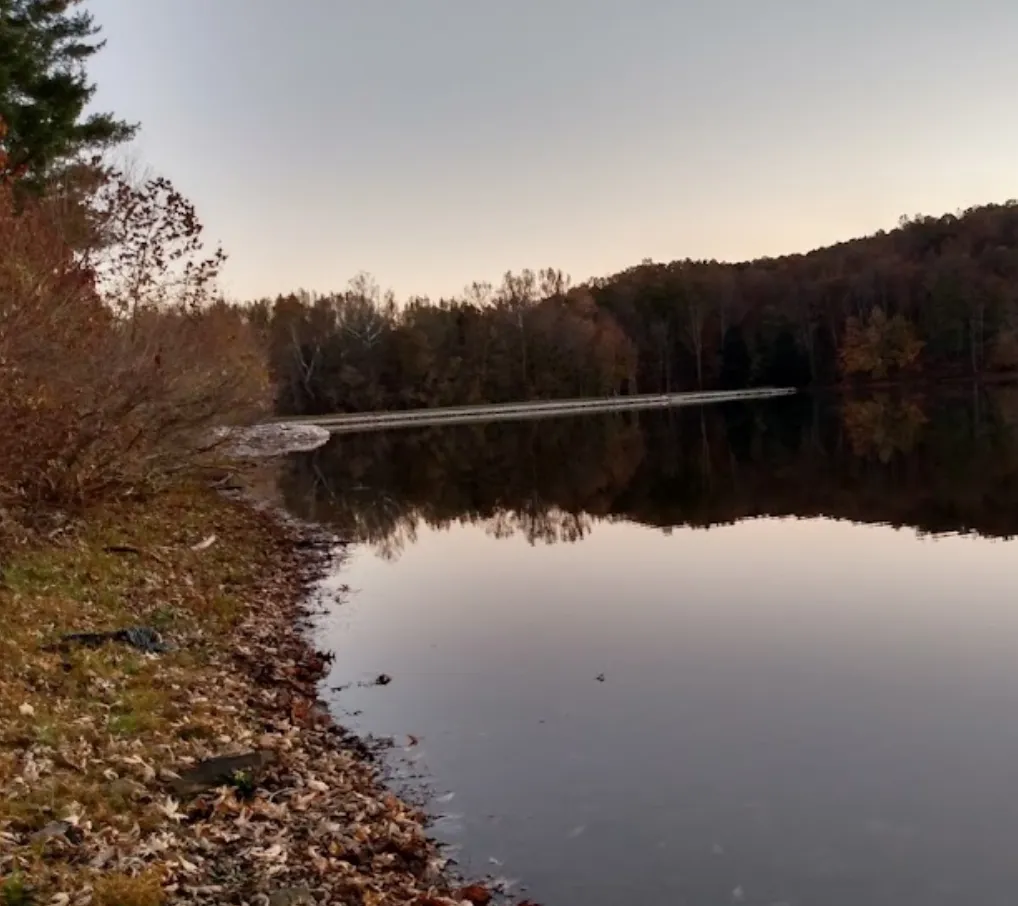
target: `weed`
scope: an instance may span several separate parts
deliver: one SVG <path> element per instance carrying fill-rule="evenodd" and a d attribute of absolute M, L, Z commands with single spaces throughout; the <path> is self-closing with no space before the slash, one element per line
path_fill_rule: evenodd
<path fill-rule="evenodd" d="M 16 872 L 3 881 L 0 885 L 0 903 L 4 906 L 29 906 L 32 902 L 31 892 L 22 875 Z"/>
<path fill-rule="evenodd" d="M 127 655 L 122 660 L 120 666 L 121 670 L 125 676 L 133 677 L 138 675 L 142 668 L 142 662 L 137 656 L 131 655 Z"/>
<path fill-rule="evenodd" d="M 56 727 L 52 724 L 46 724 L 38 725 L 35 730 L 37 743 L 44 746 L 55 747 L 58 743 L 60 738 Z"/>
<path fill-rule="evenodd" d="M 92 900 L 93 906 L 160 906 L 165 899 L 159 876 L 154 872 L 150 871 L 134 877 L 122 874 L 109 874 L 96 881 Z"/>
<path fill-rule="evenodd" d="M 131 713 L 111 715 L 107 726 L 112 734 L 120 736 L 133 736 L 139 734 L 141 727 L 141 722 L 137 714 Z"/>
<path fill-rule="evenodd" d="M 255 778 L 252 772 L 248 770 L 238 770 L 233 773 L 229 784 L 236 790 L 239 797 L 243 799 L 249 799 L 254 795 L 256 788 Z"/>
<path fill-rule="evenodd" d="M 149 614 L 148 621 L 151 626 L 156 629 L 161 631 L 166 629 L 173 625 L 177 619 L 177 613 L 173 608 L 167 607 L 159 607 Z"/>

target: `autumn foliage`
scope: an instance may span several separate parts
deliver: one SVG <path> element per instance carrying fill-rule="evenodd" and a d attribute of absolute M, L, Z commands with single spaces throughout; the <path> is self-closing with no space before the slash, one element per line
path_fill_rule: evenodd
<path fill-rule="evenodd" d="M 49 504 L 67 507 L 87 503 L 105 495 L 136 493 L 198 465 L 208 454 L 212 427 L 250 419 L 261 410 L 266 384 L 262 351 L 240 313 L 215 300 L 212 283 L 220 257 L 200 258 L 200 227 L 189 206 L 162 181 L 134 187 L 115 174 L 107 173 L 85 207 L 67 194 L 25 199 L 10 178 L 0 185 L 0 434 L 0 505 L 7 514 Z"/>
<path fill-rule="evenodd" d="M 938 217 L 903 218 L 897 229 L 798 255 L 732 264 L 714 261 L 647 262 L 575 287 L 559 270 L 507 272 L 499 284 L 473 283 L 461 295 L 433 300 L 415 296 L 401 305 L 365 277 L 357 278 L 345 292 L 313 296 L 301 292 L 253 303 L 249 312 L 270 341 L 278 407 L 291 414 L 450 405 L 562 397 L 740 388 L 767 385 L 806 387 L 889 380 L 933 379 L 1018 371 L 1018 201 Z"/>
<path fill-rule="evenodd" d="M 891 375 L 903 375 L 917 368 L 924 343 L 917 338 L 914 326 L 901 313 L 889 318 L 881 307 L 873 309 L 865 320 L 854 317 L 848 318 L 840 352 L 840 362 L 843 373 L 848 376 L 859 375 L 881 380 Z"/>
<path fill-rule="evenodd" d="M 605 396 L 621 392 L 636 381 L 637 351 L 611 315 L 599 307 L 586 289 L 570 287 L 561 272 L 550 269 L 506 274 L 498 287 L 474 283 L 467 298 L 434 302 L 418 297 L 400 306 L 367 277 L 355 278 L 345 292 L 312 296 L 303 292 L 252 305 L 249 314 L 267 338 L 279 410 L 292 414 L 408 408 L 563 397 Z"/>

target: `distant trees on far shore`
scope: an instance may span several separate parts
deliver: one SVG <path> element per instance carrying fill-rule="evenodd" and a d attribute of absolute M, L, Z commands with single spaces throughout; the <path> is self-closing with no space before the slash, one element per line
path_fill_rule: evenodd
<path fill-rule="evenodd" d="M 295 293 L 247 306 L 248 316 L 267 341 L 278 410 L 293 414 L 448 405 L 545 398 L 784 385 L 805 386 L 1006 372 L 1018 370 L 1018 203 L 1011 201 L 938 217 L 903 218 L 896 229 L 804 254 L 735 264 L 706 261 L 645 262 L 614 275 L 575 286 L 556 268 L 506 274 L 498 287 L 474 282 L 460 297 L 435 300 L 417 296 L 400 305 L 363 274 L 344 292 L 320 295 Z"/>

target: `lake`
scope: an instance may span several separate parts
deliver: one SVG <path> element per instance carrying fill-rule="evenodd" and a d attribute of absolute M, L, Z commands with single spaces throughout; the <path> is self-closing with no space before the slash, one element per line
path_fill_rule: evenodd
<path fill-rule="evenodd" d="M 348 559 L 323 585 L 336 599 L 321 621 L 319 644 L 336 652 L 330 701 L 340 721 L 360 733 L 394 738 L 390 761 L 403 785 L 427 792 L 436 836 L 450 844 L 464 873 L 513 879 L 544 906 L 615 906 L 626 903 L 864 906 L 1014 906 L 1018 892 L 1018 559 L 1018 390 L 1005 388 L 935 397 L 895 394 L 845 401 L 804 396 L 775 402 L 346 436 L 291 459 L 281 481 L 289 508 L 352 541 Z"/>

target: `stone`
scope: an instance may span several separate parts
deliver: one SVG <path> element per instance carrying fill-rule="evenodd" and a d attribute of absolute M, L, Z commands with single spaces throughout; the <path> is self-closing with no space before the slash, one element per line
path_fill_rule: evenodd
<path fill-rule="evenodd" d="M 157 630 L 150 627 L 142 626 L 102 632 L 84 632 L 65 634 L 55 646 L 49 647 L 67 651 L 73 643 L 92 648 L 97 648 L 108 642 L 120 642 L 147 653 L 163 653 L 173 650 L 173 646 L 164 642 Z"/>
<path fill-rule="evenodd" d="M 208 759 L 192 767 L 179 771 L 179 777 L 170 781 L 170 785 L 177 794 L 182 796 L 193 795 L 233 782 L 237 774 L 256 774 L 276 760 L 276 753 L 270 750 L 261 750 L 235 756 L 225 756 Z"/>

